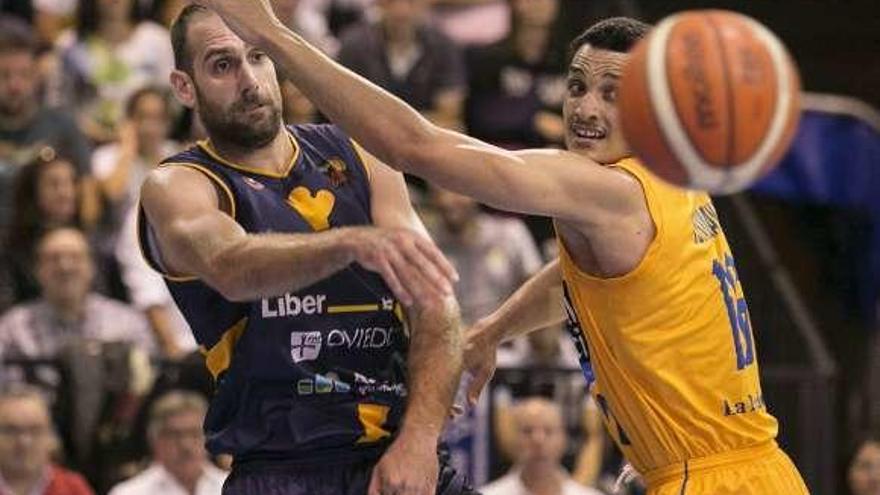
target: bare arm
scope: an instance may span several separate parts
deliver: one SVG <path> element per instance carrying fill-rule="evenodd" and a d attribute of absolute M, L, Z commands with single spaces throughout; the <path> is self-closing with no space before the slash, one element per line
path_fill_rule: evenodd
<path fill-rule="evenodd" d="M 407 408 L 399 436 L 374 472 L 371 489 L 376 490 L 380 487 L 404 489 L 419 481 L 405 478 L 413 473 L 417 478 L 421 472 L 429 473 L 425 479 L 436 482 L 436 446 L 459 381 L 462 365 L 462 341 L 458 306 L 453 297 L 449 296 L 430 304 L 416 304 L 407 311 L 410 328 L 410 340 L 408 360 L 408 394 Z M 378 227 L 413 230 L 429 240 L 427 231 L 411 205 L 402 174 L 391 169 L 361 149 L 361 153 L 372 173 L 371 187 L 373 218 Z M 427 486 L 424 491 L 434 493 L 433 489 Z"/>
<path fill-rule="evenodd" d="M 142 189 L 142 200 L 149 222 L 157 235 L 164 262 L 173 275 L 199 277 L 230 300 L 245 301 L 301 289 L 331 275 L 354 261 L 361 263 L 365 268 L 379 272 L 404 304 L 412 303 L 414 297 L 431 299 L 448 292 L 443 275 L 450 270 L 434 247 L 407 231 L 361 227 L 340 228 L 318 233 L 296 234 L 249 234 L 220 208 L 221 197 L 213 183 L 202 172 L 182 167 L 166 167 L 152 172 Z M 428 271 L 421 269 L 420 264 L 428 265 Z"/>
<path fill-rule="evenodd" d="M 268 0 L 243 3 L 237 0 L 199 0 L 220 13 L 229 26 L 246 40 L 264 49 L 319 110 L 344 129 L 380 159 L 400 170 L 415 174 L 449 189 L 471 196 L 493 207 L 519 212 L 551 216 L 583 225 L 604 221 L 607 216 L 638 211 L 643 208 L 641 191 L 637 183 L 624 175 L 602 167 L 584 157 L 559 150 L 534 151 L 515 153 L 492 146 L 456 132 L 443 129 L 431 123 L 399 99 L 331 60 L 281 24 L 273 14 Z"/>
<path fill-rule="evenodd" d="M 511 295 L 498 309 L 477 324 L 487 340 L 497 344 L 561 322 L 565 318 L 562 302 L 562 279 L 558 259 L 549 263 Z"/>
<path fill-rule="evenodd" d="M 405 431 L 411 426 L 429 431 L 436 440 L 444 423 L 458 383 L 462 364 L 462 345 L 459 310 L 454 298 L 446 297 L 440 304 L 428 305 L 415 305 L 408 313 L 411 330 L 411 339 L 408 364 L 410 375 L 410 396 L 407 413 L 403 427 Z M 372 170 L 372 186 L 374 221 L 380 227 L 412 229 L 429 239 L 427 231 L 410 203 L 403 176 L 362 151 Z"/>
<path fill-rule="evenodd" d="M 499 343 L 560 322 L 565 318 L 562 303 L 562 281 L 561 272 L 558 259 L 547 265 L 523 285 L 512 295 L 493 313 L 477 322 L 467 333 L 465 347 L 465 368 L 472 376 L 467 393 L 468 401 L 471 405 L 475 405 L 483 388 L 493 375 L 496 365 L 496 351 Z"/>

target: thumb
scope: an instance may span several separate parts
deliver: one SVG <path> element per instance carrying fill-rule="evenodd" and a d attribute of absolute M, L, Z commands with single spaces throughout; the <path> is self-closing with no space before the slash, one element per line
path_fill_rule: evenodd
<path fill-rule="evenodd" d="M 368 488 L 367 495 L 381 495 L 381 483 L 380 478 L 379 469 L 378 465 L 374 467 L 372 472 L 370 482 Z"/>
<path fill-rule="evenodd" d="M 468 403 L 472 407 L 476 406 L 479 397 L 483 389 L 493 374 L 493 369 L 489 366 L 484 366 L 474 371 L 473 378 L 468 385 L 467 392 Z"/>

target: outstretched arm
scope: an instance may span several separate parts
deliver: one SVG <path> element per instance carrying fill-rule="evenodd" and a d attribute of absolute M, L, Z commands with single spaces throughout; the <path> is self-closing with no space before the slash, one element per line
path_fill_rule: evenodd
<path fill-rule="evenodd" d="M 411 173 L 500 209 L 550 216 L 586 225 L 604 221 L 610 215 L 615 216 L 642 208 L 641 191 L 637 183 L 626 176 L 600 166 L 584 157 L 559 150 L 530 151 L 515 153 L 498 148 L 461 134 L 435 126 L 402 101 L 331 60 L 283 25 L 273 14 L 269 0 L 198 0 L 220 13 L 228 25 L 246 41 L 264 49 L 292 81 L 326 116 L 339 125 L 381 160 L 398 169 Z"/>
<path fill-rule="evenodd" d="M 245 301 L 301 289 L 329 276 L 353 262 L 380 273 L 403 304 L 408 305 L 418 300 L 432 301 L 452 292 L 448 278 L 455 272 L 433 244 L 413 231 L 364 227 L 339 228 L 318 233 L 296 234 L 248 234 L 220 207 L 225 199 L 207 176 L 191 168 L 172 166 L 153 171 L 142 188 L 142 203 L 150 224 L 157 236 L 164 264 L 172 275 L 199 277 L 230 300 Z"/>
<path fill-rule="evenodd" d="M 496 349 L 501 342 L 512 339 L 563 321 L 564 313 L 562 302 L 562 279 L 558 259 L 547 265 L 518 289 L 493 313 L 477 322 L 467 333 L 465 348 L 465 369 L 469 371 L 473 378 L 468 387 L 468 400 L 472 405 L 476 403 L 481 391 L 494 373 L 496 362 Z"/>
<path fill-rule="evenodd" d="M 407 407 L 399 435 L 374 469 L 368 495 L 391 492 L 404 494 L 417 493 L 434 493 L 438 472 L 436 446 L 459 380 L 462 364 L 462 341 L 458 306 L 451 296 L 432 305 L 415 304 L 407 313 L 410 330 L 410 340 L 408 360 Z M 372 171 L 371 188 L 373 217 L 376 225 L 387 228 L 406 229 L 418 232 L 427 239 L 428 233 L 411 205 L 402 174 L 391 169 L 361 149 L 360 154 Z"/>

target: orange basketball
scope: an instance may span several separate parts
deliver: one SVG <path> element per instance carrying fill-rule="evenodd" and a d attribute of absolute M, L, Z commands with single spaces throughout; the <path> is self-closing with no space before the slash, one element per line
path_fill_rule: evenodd
<path fill-rule="evenodd" d="M 782 43 L 766 27 L 745 15 L 719 10 L 685 11 L 664 19 L 634 47 L 623 74 L 619 100 L 623 133 L 633 151 L 657 175 L 679 186 L 706 190 L 714 194 L 728 194 L 744 189 L 766 173 L 782 158 L 794 135 L 800 115 L 800 85 L 797 69 Z"/>

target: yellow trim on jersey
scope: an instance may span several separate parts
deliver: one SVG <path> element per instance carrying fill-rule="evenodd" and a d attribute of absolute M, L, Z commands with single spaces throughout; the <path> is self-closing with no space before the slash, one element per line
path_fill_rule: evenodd
<path fill-rule="evenodd" d="M 207 351 L 202 347 L 202 352 L 205 356 L 205 364 L 215 380 L 218 378 L 219 374 L 229 368 L 235 346 L 242 335 L 248 323 L 248 318 L 244 317 L 223 333 L 219 341 Z"/>
<path fill-rule="evenodd" d="M 358 419 L 364 429 L 364 434 L 355 442 L 359 444 L 366 443 L 373 443 L 390 436 L 390 432 L 383 428 L 390 410 L 389 406 L 374 404 L 357 404 L 357 413 Z"/>
<path fill-rule="evenodd" d="M 272 172 L 253 168 L 233 163 L 225 159 L 214 149 L 213 145 L 209 139 L 204 140 L 197 142 L 198 146 L 202 149 L 212 158 L 222 164 L 236 170 L 277 179 L 282 179 L 288 176 L 293 169 L 301 153 L 301 148 L 293 134 L 285 128 L 287 134 L 290 141 L 294 148 L 293 156 L 282 173 Z"/>
<path fill-rule="evenodd" d="M 364 150 L 357 142 L 350 138 L 349 137 L 349 141 L 355 153 L 355 154 L 363 168 L 369 181 L 372 182 L 372 167 L 368 165 L 367 161 L 363 155 Z"/>
<path fill-rule="evenodd" d="M 235 198 L 231 190 L 225 182 L 215 173 L 206 167 L 198 164 L 183 162 L 172 162 L 159 165 L 163 168 L 175 166 L 189 168 L 196 170 L 204 174 L 211 180 L 221 187 L 226 194 L 229 201 L 230 209 L 229 215 L 234 219 L 236 218 L 236 205 Z M 168 281 L 180 283 L 194 281 L 200 278 L 190 275 L 172 275 L 165 272 L 157 266 L 153 264 L 143 251 L 143 246 L 141 242 L 138 243 L 142 255 L 150 267 Z M 140 233 L 140 214 L 137 218 L 138 223 L 136 232 Z"/>
<path fill-rule="evenodd" d="M 343 305 L 329 306 L 327 312 L 329 314 L 349 313 L 366 312 L 379 311 L 379 304 L 362 304 L 360 305 Z"/>

